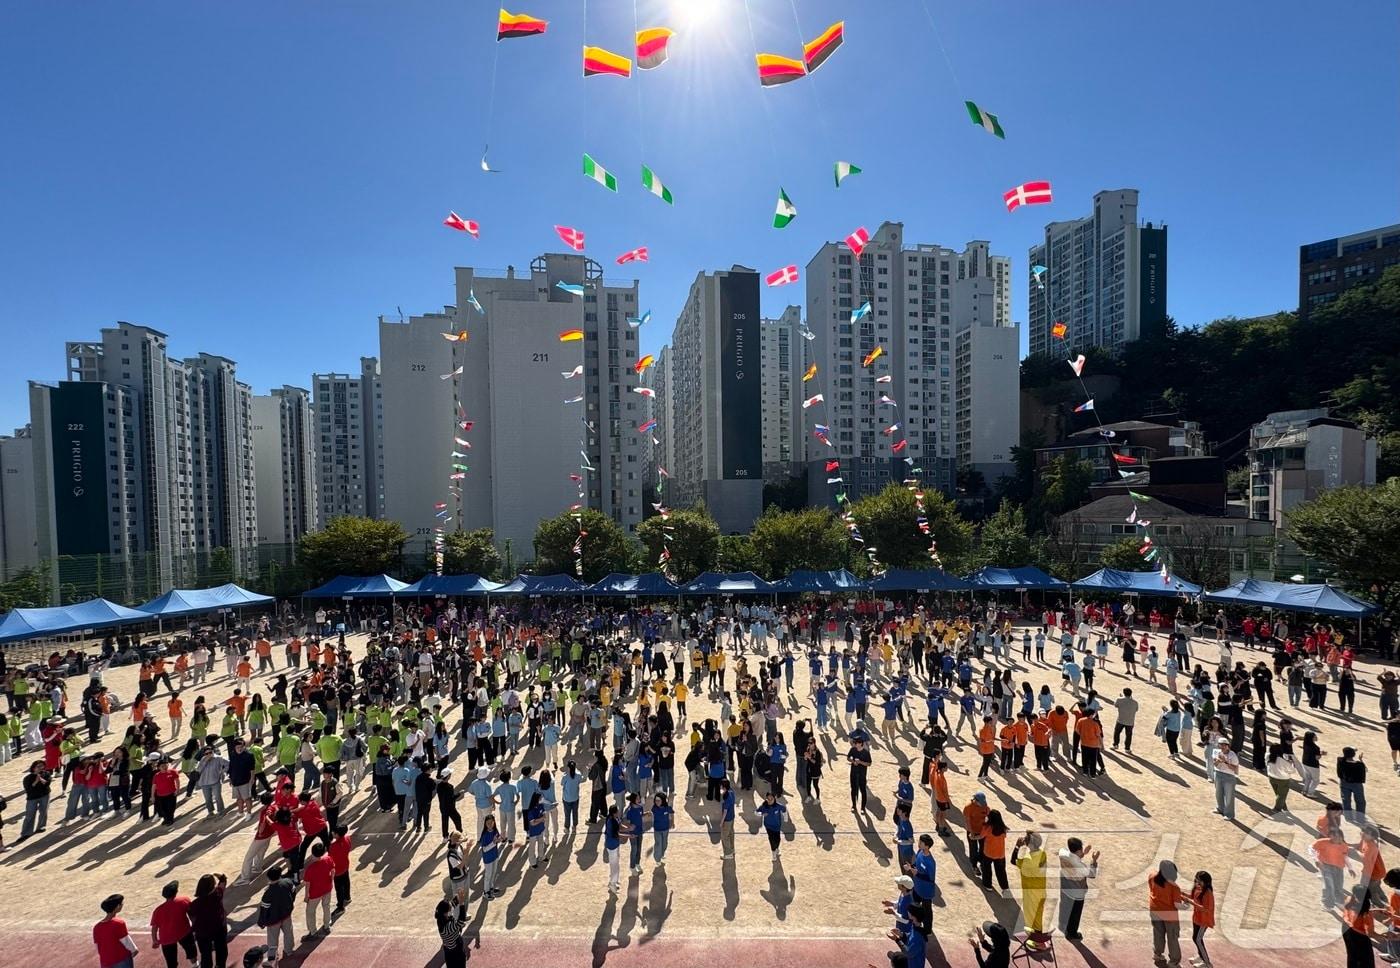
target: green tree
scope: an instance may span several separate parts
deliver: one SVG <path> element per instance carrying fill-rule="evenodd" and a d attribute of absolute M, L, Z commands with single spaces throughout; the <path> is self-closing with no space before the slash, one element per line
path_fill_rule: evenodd
<path fill-rule="evenodd" d="M 751 547 L 762 564 L 760 575 L 771 580 L 777 580 L 798 569 L 832 570 L 847 566 L 850 555 L 845 529 L 829 508 L 809 508 L 798 511 L 782 511 L 770 506 L 756 521 L 750 535 Z"/>
<path fill-rule="evenodd" d="M 972 544 L 972 526 L 958 512 L 954 504 L 941 493 L 930 489 L 925 491 L 924 505 L 931 535 L 923 534 L 917 524 L 918 513 L 914 493 L 901 484 L 890 484 L 880 492 L 857 501 L 851 509 L 867 547 L 875 547 L 878 560 L 887 567 L 916 569 L 933 567 L 928 548 L 934 539 L 944 570 L 960 571 L 967 562 Z"/>
<path fill-rule="evenodd" d="M 720 533 L 718 526 L 703 507 L 670 511 L 667 521 L 656 515 L 642 522 L 637 529 L 637 536 L 645 549 L 645 570 L 659 570 L 658 562 L 662 551 L 666 546 L 665 537 L 670 529 L 670 572 L 678 582 L 689 581 L 701 572 L 714 569 L 719 551 Z"/>
<path fill-rule="evenodd" d="M 1067 454 L 1062 454 L 1048 463 L 1041 475 L 1042 488 L 1039 498 L 1041 507 L 1046 515 L 1056 517 L 1080 507 L 1088 501 L 1093 475 L 1092 465 Z"/>
<path fill-rule="evenodd" d="M 991 566 L 1012 568 L 1032 565 L 1040 567 L 1046 563 L 1046 544 L 1043 536 L 1032 537 L 1028 530 L 1025 510 L 1003 498 L 997 510 L 982 523 L 978 532 L 976 550 L 970 563 L 978 567 Z"/>
<path fill-rule="evenodd" d="M 0 585 L 0 612 L 16 608 L 29 608 L 48 607 L 51 603 L 50 571 L 48 562 L 42 562 L 38 565 L 18 571 L 15 575 Z"/>
<path fill-rule="evenodd" d="M 539 522 L 534 539 L 535 572 L 542 575 L 566 573 L 590 584 L 614 572 L 630 573 L 637 570 L 640 563 L 637 546 L 615 521 L 595 509 L 586 508 L 577 522 L 569 511 Z M 573 550 L 581 528 L 587 533 L 582 539 L 582 575 L 576 571 L 577 558 Z"/>
<path fill-rule="evenodd" d="M 766 571 L 766 564 L 755 548 L 753 543 L 748 535 L 721 535 L 718 540 L 714 570 L 727 573 L 749 571 L 760 573 Z"/>
<path fill-rule="evenodd" d="M 1099 555 L 1100 567 L 1125 571 L 1144 571 L 1144 558 L 1138 553 L 1142 542 L 1132 537 L 1124 537 L 1103 548 Z"/>
<path fill-rule="evenodd" d="M 1350 486 L 1324 491 L 1312 500 L 1295 507 L 1288 513 L 1287 534 L 1305 554 L 1316 558 L 1331 567 L 1346 586 L 1379 605 L 1391 619 L 1400 618 L 1400 478 L 1392 478 L 1383 484 L 1372 487 Z"/>
<path fill-rule="evenodd" d="M 1239 498 L 1246 497 L 1249 491 L 1251 474 L 1249 467 L 1245 465 L 1228 470 L 1226 476 L 1226 491 L 1228 496 L 1232 498 Z"/>
<path fill-rule="evenodd" d="M 332 519 L 321 531 L 306 534 L 300 540 L 298 561 L 309 585 L 315 586 L 339 575 L 366 576 L 393 572 L 401 566 L 403 547 L 410 535 L 395 521 L 346 516 Z"/>
<path fill-rule="evenodd" d="M 779 484 L 765 483 L 763 490 L 763 503 L 765 508 L 775 505 L 782 510 L 799 510 L 807 505 L 808 490 L 805 476 L 791 475 L 783 478 Z"/>
<path fill-rule="evenodd" d="M 444 558 L 443 573 L 452 575 L 475 574 L 489 580 L 496 580 L 501 570 L 502 559 L 494 544 L 494 530 L 487 528 L 452 532 L 445 535 L 443 551 Z"/>

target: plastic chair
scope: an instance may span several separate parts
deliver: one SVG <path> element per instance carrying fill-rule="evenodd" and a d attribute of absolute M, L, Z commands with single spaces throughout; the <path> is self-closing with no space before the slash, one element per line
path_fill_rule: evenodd
<path fill-rule="evenodd" d="M 1022 932 L 1014 935 L 1012 939 L 1015 946 L 1010 959 L 1012 965 L 1034 965 L 1048 963 L 1058 968 L 1058 962 L 1054 947 L 1054 939 L 1052 935 L 1044 932 Z"/>

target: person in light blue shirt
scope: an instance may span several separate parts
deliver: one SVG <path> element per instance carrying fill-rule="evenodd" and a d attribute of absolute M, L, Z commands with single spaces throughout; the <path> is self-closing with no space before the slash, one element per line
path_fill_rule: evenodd
<path fill-rule="evenodd" d="M 478 767 L 475 778 L 468 786 L 467 791 L 473 798 L 477 813 L 477 831 L 483 829 L 487 816 L 491 814 L 495 804 L 495 796 L 494 787 L 490 780 L 490 770 L 487 766 Z"/>
<path fill-rule="evenodd" d="M 579 807 L 581 793 L 581 785 L 585 777 L 577 771 L 576 763 L 570 759 L 559 779 L 559 784 L 564 814 L 564 829 L 565 833 L 575 831 L 578 825 Z"/>
<path fill-rule="evenodd" d="M 517 804 L 521 803 L 521 795 L 519 786 L 511 781 L 511 773 L 507 770 L 501 772 L 499 776 L 500 781 L 495 790 L 495 803 L 500 806 L 499 828 L 503 842 L 508 847 L 515 842 L 516 825 L 515 814 Z"/>
<path fill-rule="evenodd" d="M 522 811 L 531 801 L 534 794 L 540 790 L 540 785 L 530 766 L 521 766 L 520 776 L 516 783 L 520 796 L 520 806 Z"/>
<path fill-rule="evenodd" d="M 910 804 L 900 801 L 895 808 L 895 836 L 894 840 L 897 851 L 897 865 L 899 870 L 906 870 L 913 865 L 915 856 L 914 839 L 914 832 L 910 816 Z"/>
<path fill-rule="evenodd" d="M 658 866 L 664 866 L 664 859 L 668 844 L 669 833 L 673 825 L 674 810 L 664 794 L 657 794 L 654 798 L 650 813 L 652 818 L 654 846 L 654 859 Z"/>
<path fill-rule="evenodd" d="M 609 789 L 614 798 L 614 805 L 620 810 L 623 804 L 627 790 L 626 765 L 619 756 L 614 761 L 610 770 Z"/>
<path fill-rule="evenodd" d="M 496 753 L 492 735 L 493 726 L 491 722 L 485 719 L 480 719 L 473 727 L 479 751 L 481 762 L 489 765 L 495 763 Z"/>
<path fill-rule="evenodd" d="M 542 734 L 544 749 L 544 765 L 553 768 L 558 768 L 558 746 L 560 735 L 560 728 L 558 724 L 549 719 L 543 727 Z"/>
<path fill-rule="evenodd" d="M 830 717 L 830 699 L 834 684 L 822 679 L 817 685 L 815 702 L 817 723 L 819 729 L 825 732 L 828 728 Z"/>
<path fill-rule="evenodd" d="M 546 820 L 542 794 L 537 792 L 532 797 L 524 813 L 524 822 L 527 839 L 526 854 L 532 869 L 538 868 L 545 855 L 545 836 Z"/>
<path fill-rule="evenodd" d="M 502 843 L 494 815 L 488 813 L 483 822 L 479 843 L 484 874 L 483 899 L 490 899 L 499 896 L 501 892 L 495 888 L 497 870 L 501 852 Z"/>
<path fill-rule="evenodd" d="M 507 716 L 507 731 L 509 751 L 513 754 L 519 752 L 520 739 L 524 718 L 519 708 L 514 708 Z"/>
<path fill-rule="evenodd" d="M 909 767 L 901 767 L 898 771 L 899 777 L 895 793 L 896 802 L 908 803 L 912 806 L 914 799 L 914 790 L 911 780 L 911 771 Z"/>
<path fill-rule="evenodd" d="M 915 897 L 930 904 L 936 892 L 936 861 L 932 854 L 933 838 L 927 834 L 919 836 L 919 847 L 913 858 L 912 868 L 904 869 L 913 876 Z"/>
<path fill-rule="evenodd" d="M 412 821 L 416 814 L 416 799 L 414 793 L 414 782 L 419 770 L 406 755 L 401 755 L 391 775 L 395 795 L 398 801 L 398 821 L 400 830 L 406 829 L 406 824 Z"/>

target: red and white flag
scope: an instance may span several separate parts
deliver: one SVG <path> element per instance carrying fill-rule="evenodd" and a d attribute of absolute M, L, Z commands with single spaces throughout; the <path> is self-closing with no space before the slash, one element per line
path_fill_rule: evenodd
<path fill-rule="evenodd" d="M 1004 199 L 1008 211 L 1013 211 L 1022 205 L 1043 204 L 1049 203 L 1053 200 L 1050 181 L 1036 181 L 1022 184 L 1004 193 Z"/>
<path fill-rule="evenodd" d="M 789 265 L 785 267 L 767 275 L 765 279 L 767 286 L 772 287 L 784 285 L 797 282 L 799 279 L 799 272 L 796 265 Z"/>
<path fill-rule="evenodd" d="M 868 230 L 863 227 L 856 230 L 845 239 L 845 243 L 854 255 L 859 256 L 870 240 L 870 236 Z"/>
<path fill-rule="evenodd" d="M 581 231 L 573 228 L 557 225 L 554 228 L 557 234 L 562 241 L 571 248 L 577 251 L 583 251 L 585 246 L 585 234 Z"/>
<path fill-rule="evenodd" d="M 649 262 L 649 252 L 647 247 L 643 246 L 629 251 L 617 257 L 616 263 L 620 265 L 632 262 Z"/>
<path fill-rule="evenodd" d="M 479 238 L 479 225 L 475 220 L 464 219 L 454 212 L 449 212 L 448 216 L 443 223 L 447 227 L 470 234 L 474 238 Z"/>

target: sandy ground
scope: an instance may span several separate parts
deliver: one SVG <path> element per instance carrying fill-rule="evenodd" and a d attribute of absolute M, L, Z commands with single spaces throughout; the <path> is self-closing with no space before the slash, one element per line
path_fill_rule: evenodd
<path fill-rule="evenodd" d="M 778 863 L 772 862 L 751 794 L 742 801 L 736 864 L 722 866 L 713 811 L 699 799 L 679 805 L 666 865 L 625 880 L 623 897 L 609 900 L 598 830 L 586 830 L 554 848 L 542 868 L 532 871 L 518 851 L 506 855 L 500 880 L 506 895 L 486 905 L 474 899 L 472 928 L 480 937 L 473 958 L 485 964 L 709 964 L 717 957 L 736 964 L 884 965 L 882 935 L 891 926 L 879 903 L 895 894 L 891 810 L 898 766 L 921 763 L 914 724 L 908 724 L 893 750 L 877 741 L 871 775 L 872 806 L 868 818 L 850 812 L 844 764 L 827 772 L 821 804 L 789 800 L 792 819 Z M 973 778 L 978 760 L 969 736 L 950 746 L 952 798 L 959 808 L 980 788 L 1008 819 L 1013 835 L 1039 829 L 1052 856 L 1072 834 L 1102 850 L 1101 873 L 1085 911 L 1082 945 L 1058 944 L 1061 964 L 1142 965 L 1150 963 L 1145 880 L 1163 857 L 1178 863 L 1185 888 L 1198 868 L 1215 875 L 1218 926 L 1209 937 L 1216 965 L 1340 964 L 1337 920 L 1319 908 L 1320 884 L 1307 851 L 1322 802 L 1338 795 L 1328 769 L 1316 802 L 1293 792 L 1291 815 L 1267 816 L 1272 795 L 1265 777 L 1244 769 L 1236 823 L 1212 815 L 1214 800 L 1199 758 L 1173 761 L 1151 730 L 1166 689 L 1126 678 L 1116 657 L 1096 683 L 1110 697 L 1131 684 L 1142 705 L 1133 756 L 1107 751 L 1107 775 L 1088 781 L 1064 767 L 980 783 Z M 199 800 L 184 802 L 171 829 L 108 818 L 60 824 L 63 806 L 55 796 L 47 832 L 0 856 L 0 965 L 96 964 L 87 936 L 103 895 L 124 892 L 128 924 L 138 933 L 168 879 L 179 879 L 186 892 L 205 871 L 237 872 L 251 835 L 252 821 L 232 815 L 207 820 Z M 328 937 L 303 946 L 288 964 L 382 966 L 435 964 L 432 915 L 445 869 L 441 836 L 399 833 L 393 817 L 375 812 L 367 786 L 344 812 L 357 844 L 352 857 L 353 903 Z M 1392 831 L 1400 812 L 1383 728 L 1377 722 L 1376 666 L 1362 663 L 1356 717 L 1298 708 L 1287 715 L 1318 734 L 1328 762 L 1346 744 L 1362 749 L 1370 766 L 1369 814 L 1386 832 L 1387 860 L 1400 861 Z M 972 964 L 967 933 L 985 919 L 1016 923 L 1020 880 L 1011 872 L 1012 899 L 984 891 L 970 872 L 961 836 L 937 840 L 936 963 Z M 256 889 L 242 886 L 228 892 L 237 952 L 256 942 Z M 10 799 L 6 842 L 17 837 L 23 797 L 17 786 L 27 755 L 0 768 L 0 790 Z M 1017 663 L 1016 679 L 1049 684 L 1065 702 L 1057 669 Z M 799 663 L 789 712 L 812 719 L 805 668 Z M 105 680 L 125 698 L 135 694 L 136 667 L 106 672 Z M 915 807 L 915 832 L 932 832 L 931 804 L 922 792 Z M 211 703 L 232 694 L 232 681 L 220 676 L 202 690 Z M 715 715 L 716 707 L 705 697 L 691 697 L 691 718 Z M 845 753 L 846 744 L 833 733 L 820 738 L 828 757 Z M 1216 660 L 1213 644 L 1195 643 L 1196 657 Z M 539 751 L 518 755 L 512 764 L 539 763 Z M 137 964 L 161 964 L 159 953 L 145 950 Z M 469 826 L 474 813 L 469 800 L 461 811 Z M 923 702 L 910 702 L 922 725 Z M 72 708 L 84 682 L 74 679 Z M 1103 714 L 1110 736 L 1114 713 Z"/>

